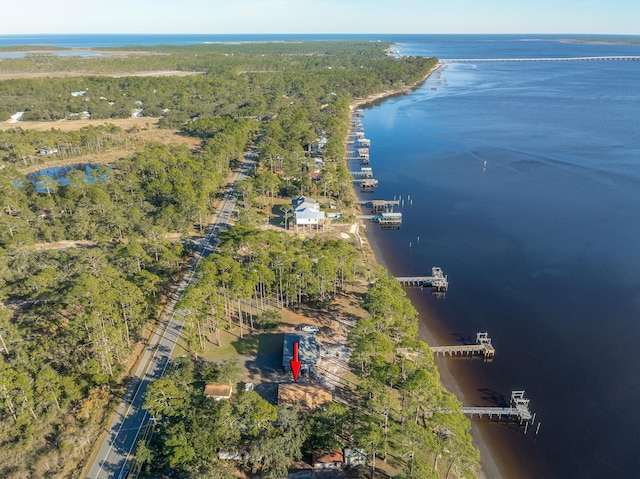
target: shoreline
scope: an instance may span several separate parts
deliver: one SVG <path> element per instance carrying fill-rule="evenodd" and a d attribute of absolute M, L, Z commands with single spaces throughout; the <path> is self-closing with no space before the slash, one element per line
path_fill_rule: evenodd
<path fill-rule="evenodd" d="M 471 421 L 471 434 L 474 445 L 480 454 L 480 469 L 477 476 L 481 479 L 503 479 L 490 444 L 482 434 L 478 426 Z M 435 72 L 445 65 L 439 61 L 423 78 L 413 84 L 399 89 L 391 90 L 369 96 L 363 99 L 358 99 L 350 103 L 350 109 L 352 117 L 355 110 L 364 106 L 369 105 L 377 101 L 410 91 L 419 87 Z M 360 233 L 364 230 L 361 241 L 361 250 L 367 250 L 377 264 L 381 265 L 389 271 L 389 267 L 384 258 L 382 250 L 375 240 L 375 236 L 372 230 L 358 220 Z M 464 397 L 458 382 L 444 361 L 435 361 L 440 375 L 440 386 L 444 389 L 455 394 L 459 399 Z M 426 313 L 420 310 L 415 302 L 411 301 L 419 316 L 419 322 L 418 339 L 430 345 L 437 344 L 435 336 L 420 313 Z M 360 199 L 355 185 L 352 189 L 355 198 Z M 362 215 L 362 207 L 358 206 L 360 212 Z"/>
<path fill-rule="evenodd" d="M 498 466 L 491 442 L 484 437 L 478 425 L 471 421 L 471 434 L 474 445 L 479 452 L 481 459 L 480 468 L 477 478 L 482 479 L 504 479 L 503 474 Z M 374 259 L 375 263 L 381 265 L 390 271 L 388 262 L 384 258 L 383 251 L 376 241 L 374 231 L 361 224 L 360 227 L 363 239 L 363 246 Z M 464 398 L 460 385 L 443 358 L 436 358 L 436 363 L 440 376 L 440 387 L 455 394 L 459 398 Z M 434 334 L 425 320 L 429 313 L 421 308 L 409 297 L 414 307 L 418 311 L 419 321 L 418 339 L 431 346 L 438 343 Z"/>
<path fill-rule="evenodd" d="M 392 90 L 387 90 L 380 93 L 370 95 L 364 98 L 355 99 L 350 103 L 349 107 L 352 114 L 357 109 L 383 99 L 410 91 L 419 87 L 435 72 L 445 65 L 439 62 L 427 72 L 424 77 L 410 85 Z"/>

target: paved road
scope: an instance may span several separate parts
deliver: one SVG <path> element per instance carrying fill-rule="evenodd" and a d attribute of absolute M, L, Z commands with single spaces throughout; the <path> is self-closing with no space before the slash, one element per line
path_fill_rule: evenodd
<path fill-rule="evenodd" d="M 149 344 L 111 424 L 108 435 L 103 442 L 86 478 L 91 479 L 121 479 L 127 475 L 127 461 L 134 447 L 140 431 L 149 421 L 148 413 L 142 407 L 145 391 L 150 382 L 161 377 L 168 365 L 174 348 L 179 339 L 183 324 L 181 313 L 175 311 L 175 306 L 183 290 L 191 283 L 194 271 L 202 258 L 214 252 L 217 246 L 217 238 L 219 233 L 227 228 L 237 199 L 235 188 L 236 183 L 243 180 L 255 163 L 251 155 L 247 155 L 250 159 L 245 160 L 238 171 L 234 173 L 228 188 L 206 231 L 205 236 L 199 241 L 197 252 L 177 289 L 173 295 L 159 326 Z"/>

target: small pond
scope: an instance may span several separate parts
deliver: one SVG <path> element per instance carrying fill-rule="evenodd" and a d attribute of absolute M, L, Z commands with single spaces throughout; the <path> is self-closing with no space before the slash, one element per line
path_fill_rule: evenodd
<path fill-rule="evenodd" d="M 67 177 L 68 173 L 72 171 L 82 171 L 86 176 L 87 183 L 92 183 L 98 180 L 105 180 L 106 176 L 91 175 L 93 171 L 98 169 L 103 165 L 85 163 L 79 164 L 62 166 L 46 168 L 26 175 L 28 180 L 30 180 L 36 187 L 36 191 L 41 192 L 45 192 L 45 189 L 38 185 L 39 179 L 44 176 L 47 176 L 57 181 L 58 184 L 63 185 L 68 185 L 69 181 Z M 111 168 L 106 166 L 107 169 L 111 170 Z"/>

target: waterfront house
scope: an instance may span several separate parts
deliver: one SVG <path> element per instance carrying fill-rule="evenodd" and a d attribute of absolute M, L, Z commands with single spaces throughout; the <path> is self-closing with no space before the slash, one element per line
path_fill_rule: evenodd
<path fill-rule="evenodd" d="M 325 213 L 321 211 L 319 203 L 315 200 L 301 196 L 292 200 L 292 204 L 294 220 L 294 224 L 297 230 L 298 226 L 313 226 L 317 228 L 322 225 L 324 227 Z"/>

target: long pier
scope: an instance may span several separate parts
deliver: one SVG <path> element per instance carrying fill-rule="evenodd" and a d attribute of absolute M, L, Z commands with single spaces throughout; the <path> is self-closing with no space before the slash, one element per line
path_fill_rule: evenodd
<path fill-rule="evenodd" d="M 532 413 L 529 407 L 530 400 L 524 397 L 525 390 L 511 391 L 511 399 L 509 407 L 461 407 L 463 414 L 473 417 L 475 416 L 482 417 L 487 416 L 490 418 L 504 419 L 511 420 L 515 418 L 519 420 L 521 424 L 525 423 L 525 434 L 527 431 L 529 422 L 533 425 L 535 421 L 535 413 Z M 536 431 L 536 435 L 541 427 L 539 422 Z"/>
<path fill-rule="evenodd" d="M 501 62 L 542 62 L 593 61 L 640 61 L 640 56 L 594 56 L 592 57 L 565 57 L 515 58 L 474 58 L 452 59 L 441 59 L 440 62 L 448 64 L 453 63 L 478 63 Z"/>
<path fill-rule="evenodd" d="M 476 344 L 470 345 L 437 346 L 431 347 L 431 349 L 436 355 L 440 354 L 445 355 L 456 356 L 460 355 L 465 356 L 482 355 L 486 361 L 493 358 L 495 354 L 495 350 L 489 337 L 487 332 L 477 332 Z"/>
<path fill-rule="evenodd" d="M 438 291 L 448 291 L 448 279 L 440 267 L 432 267 L 432 275 L 430 276 L 397 277 L 395 278 L 404 286 L 432 287 Z"/>

